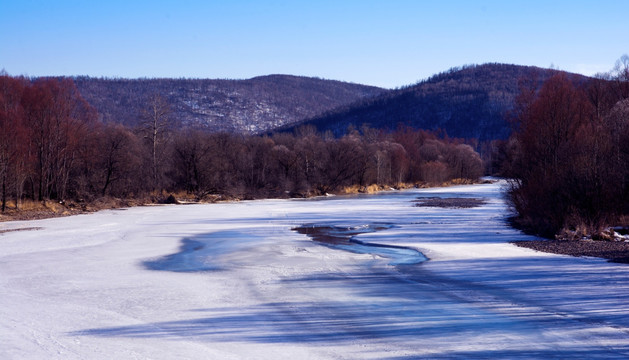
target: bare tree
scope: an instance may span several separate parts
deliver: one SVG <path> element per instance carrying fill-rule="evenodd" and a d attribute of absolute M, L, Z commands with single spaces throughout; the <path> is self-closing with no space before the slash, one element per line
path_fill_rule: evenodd
<path fill-rule="evenodd" d="M 136 139 L 132 133 L 121 125 L 117 124 L 113 124 L 105 127 L 101 141 L 100 147 L 100 151 L 101 185 L 100 193 L 105 196 L 109 190 L 117 183 L 131 180 L 132 168 L 137 164 Z M 129 189 L 121 189 L 124 191 L 129 191 Z"/>
<path fill-rule="evenodd" d="M 611 74 L 614 81 L 614 89 L 619 100 L 625 99 L 629 98 L 629 55 L 624 54 L 621 58 L 617 60 Z"/>
<path fill-rule="evenodd" d="M 51 79 L 39 79 L 32 85 L 27 87 L 22 98 L 22 106 L 24 107 L 26 124 L 29 129 L 29 152 L 34 154 L 34 169 L 33 174 L 37 184 L 38 200 L 48 198 L 62 199 L 68 195 L 68 185 L 79 145 L 84 140 L 88 125 L 96 118 L 93 110 L 81 97 L 73 82 L 68 79 L 61 80 Z"/>
<path fill-rule="evenodd" d="M 194 194 L 200 199 L 212 191 L 208 186 L 209 171 L 214 169 L 210 166 L 209 167 L 211 154 L 210 147 L 212 143 L 212 139 L 209 135 L 198 130 L 187 130 L 179 133 L 174 137 L 172 149 L 173 153 L 172 159 L 175 172 L 176 181 L 176 185 L 183 187 L 187 191 Z"/>
<path fill-rule="evenodd" d="M 153 94 L 147 99 L 146 107 L 141 115 L 141 122 L 140 124 L 143 137 L 147 142 L 150 152 L 151 174 L 153 184 L 153 188 L 161 186 L 160 175 L 160 168 L 161 156 L 163 152 L 163 146 L 167 139 L 167 136 L 170 129 L 171 121 L 170 117 L 172 112 L 170 105 L 164 97 L 159 94 Z"/>
<path fill-rule="evenodd" d="M 1 211 L 5 211 L 10 190 L 16 184 L 21 173 L 19 165 L 23 158 L 23 149 L 19 149 L 26 143 L 26 129 L 24 125 L 23 110 L 21 106 L 20 101 L 25 85 L 24 79 L 14 78 L 9 77 L 6 73 L 0 72 L 0 135 L 0 171 L 1 193 Z M 17 194 L 15 196 L 17 206 L 19 198 Z"/>

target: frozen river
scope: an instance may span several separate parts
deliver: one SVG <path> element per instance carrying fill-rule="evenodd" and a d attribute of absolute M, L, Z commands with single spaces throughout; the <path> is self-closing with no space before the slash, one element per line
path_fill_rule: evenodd
<path fill-rule="evenodd" d="M 505 225 L 506 210 L 499 183 L 382 193 L 377 195 L 301 200 L 268 200 L 218 204 L 142 207 L 39 221 L 0 223 L 0 230 L 34 229 L 0 233 L 0 359 L 416 359 L 487 358 L 526 359 L 552 358 L 629 359 L 629 266 L 600 260 L 545 254 L 511 245 L 510 241 L 530 238 Z M 417 206 L 417 198 L 469 198 L 483 200 L 470 209 Z"/>

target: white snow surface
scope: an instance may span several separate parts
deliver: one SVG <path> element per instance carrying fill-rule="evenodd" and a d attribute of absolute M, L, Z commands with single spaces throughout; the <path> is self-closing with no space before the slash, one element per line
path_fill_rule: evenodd
<path fill-rule="evenodd" d="M 508 359 L 629 358 L 629 266 L 592 258 L 578 258 L 540 253 L 510 245 L 509 241 L 532 239 L 506 226 L 507 209 L 501 197 L 501 183 L 433 189 L 418 189 L 367 196 L 355 196 L 305 200 L 267 200 L 217 204 L 150 206 L 45 220 L 0 223 L 0 230 L 37 228 L 0 233 L 0 359 L 446 359 L 503 358 Z M 399 246 L 421 251 L 429 260 L 411 265 L 378 255 L 352 252 L 318 243 L 290 229 L 302 225 L 367 226 L 374 223 L 392 224 L 391 228 L 355 236 L 357 241 Z M 488 203 L 476 208 L 463 209 L 416 207 L 412 201 L 419 197 L 483 197 Z"/>

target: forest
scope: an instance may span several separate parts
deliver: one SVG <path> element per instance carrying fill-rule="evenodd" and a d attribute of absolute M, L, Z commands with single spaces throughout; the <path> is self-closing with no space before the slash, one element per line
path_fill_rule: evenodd
<path fill-rule="evenodd" d="M 579 85 L 559 73 L 543 83 L 540 89 L 533 85 L 536 79 L 523 79 L 521 86 L 522 91 L 516 100 L 512 115 L 515 131 L 508 141 L 502 142 L 494 161 L 501 162 L 502 175 L 514 179 L 508 196 L 516 213 L 515 223 L 524 229 L 543 236 L 571 240 L 586 237 L 611 240 L 609 226 L 629 226 L 629 56 L 625 55 L 618 61 L 614 70 Z"/>
<path fill-rule="evenodd" d="M 156 93 L 164 97 L 171 106 L 173 124 L 178 127 L 189 126 L 201 127 L 213 132 L 228 132 L 253 134 L 267 132 L 283 125 L 290 124 L 366 97 L 371 97 L 386 91 L 380 88 L 338 81 L 307 77 L 283 75 L 269 75 L 243 80 L 213 79 L 192 79 L 144 78 L 138 79 L 78 77 L 72 78 L 83 98 L 98 111 L 99 119 L 105 122 L 121 123 L 128 126 L 137 126 L 139 119 L 138 114 L 143 111 L 147 97 Z"/>
<path fill-rule="evenodd" d="M 348 105 L 335 108 L 325 113 L 293 125 L 310 124 L 316 126 L 319 131 L 331 130 L 336 134 L 343 134 L 349 125 L 359 126 L 365 122 L 373 127 L 394 130 L 400 124 L 428 130 L 443 130 L 451 137 L 475 138 L 482 142 L 508 138 L 513 131 L 505 115 L 513 109 L 515 99 L 520 91 L 519 83 L 520 79 L 535 79 L 538 88 L 548 79 L 561 71 L 528 66 L 489 63 L 481 65 L 470 65 L 453 68 L 412 85 L 383 93 L 377 96 L 367 97 Z M 587 78 L 581 75 L 565 73 L 576 85 L 586 82 Z"/>
<path fill-rule="evenodd" d="M 96 111 L 82 97 L 72 79 L 45 78 L 31 79 L 1 74 L 0 79 L 0 131 L 3 135 L 0 145 L 0 178 L 2 211 L 19 208 L 23 201 L 45 201 L 89 203 L 108 197 L 162 201 L 165 193 L 185 194 L 197 201 L 212 199 L 250 199 L 268 197 L 304 197 L 342 191 L 366 191 L 371 186 L 409 186 L 403 184 L 440 183 L 455 179 L 476 179 L 483 174 L 482 160 L 472 147 L 461 140 L 439 136 L 434 132 L 401 127 L 394 131 L 385 131 L 364 127 L 351 129 L 339 138 L 329 133 L 319 133 L 313 126 L 304 126 L 291 133 L 279 133 L 268 135 L 248 135 L 208 131 L 190 126 L 186 127 L 176 126 L 171 105 L 162 94 L 152 94 L 146 98 L 136 126 L 100 121 Z"/>

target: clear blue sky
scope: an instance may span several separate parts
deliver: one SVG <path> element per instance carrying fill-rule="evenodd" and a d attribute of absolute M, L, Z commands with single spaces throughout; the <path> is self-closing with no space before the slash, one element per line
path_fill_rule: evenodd
<path fill-rule="evenodd" d="M 455 66 L 495 62 L 552 67 L 588 75 L 610 70 L 620 56 L 629 52 L 629 0 L 567 1 L 471 1 L 368 0 L 252 1 L 150 0 L 67 1 L 0 0 L 0 67 L 12 75 L 81 75 L 115 77 L 179 77 L 239 79 L 277 73 L 321 77 L 392 88 L 410 84 Z"/>

